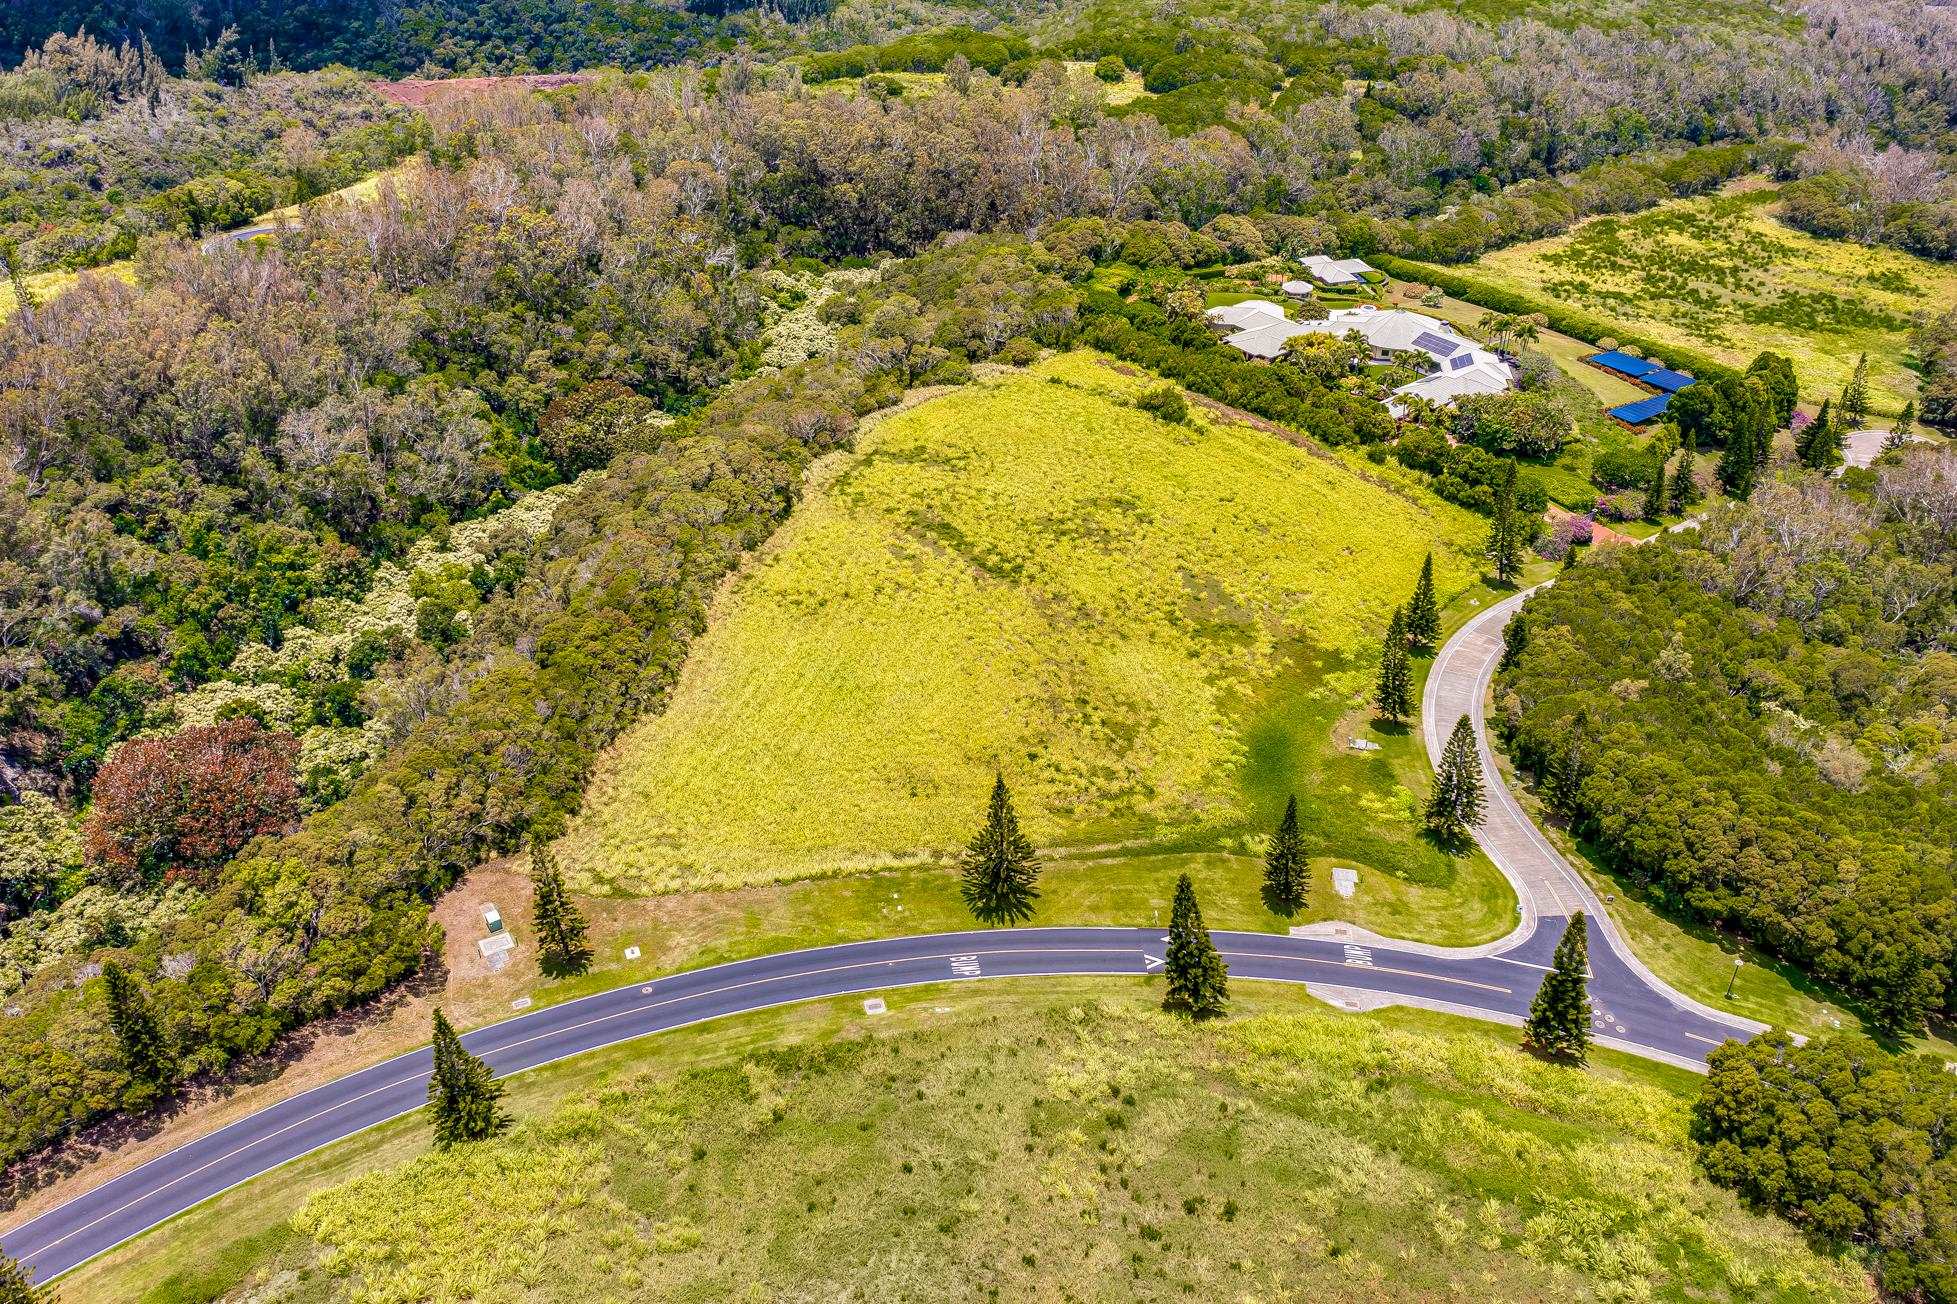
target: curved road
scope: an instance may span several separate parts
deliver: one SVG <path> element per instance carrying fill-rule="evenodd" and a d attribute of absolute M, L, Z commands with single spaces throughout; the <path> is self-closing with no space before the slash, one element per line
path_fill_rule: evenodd
<path fill-rule="evenodd" d="M 1326 936 L 1213 933 L 1233 976 L 1313 984 L 1358 1005 L 1400 1002 L 1518 1024 L 1525 1015 L 1569 912 L 1582 907 L 1598 922 L 1591 949 L 1593 1025 L 1600 1043 L 1696 1068 L 1725 1037 L 1748 1035 L 1760 1026 L 1704 1007 L 1664 988 L 1630 956 L 1587 888 L 1496 780 L 1478 839 L 1515 886 L 1521 904 L 1516 932 L 1492 946 L 1455 950 L 1388 941 L 1339 927 Z M 1162 932 L 1120 927 L 997 930 L 894 938 L 781 954 L 695 970 L 574 1000 L 470 1032 L 462 1041 L 501 1075 L 679 1026 L 781 1004 L 924 984 L 998 977 L 1113 975 L 1140 977 L 1161 970 Z M 424 1103 L 430 1056 L 425 1048 L 356 1072 L 273 1105 L 175 1149 L 5 1233 L 0 1245 L 46 1281 L 220 1192 L 306 1153 L 413 1110 Z M 1443 647 L 1430 676 L 1423 705 L 1430 758 L 1463 712 L 1482 720 L 1483 700 L 1501 650 L 1500 631 L 1525 595 L 1518 595 L 1475 617 Z"/>

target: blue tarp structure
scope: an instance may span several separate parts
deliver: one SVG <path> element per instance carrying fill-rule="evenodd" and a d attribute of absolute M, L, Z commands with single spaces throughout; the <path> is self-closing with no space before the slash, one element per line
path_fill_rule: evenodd
<path fill-rule="evenodd" d="M 1663 415 L 1668 409 L 1672 396 L 1668 393 L 1647 398 L 1611 409 L 1608 415 L 1622 422 L 1632 425 L 1643 424 Z"/>
<path fill-rule="evenodd" d="M 1618 351 L 1609 351 L 1588 356 L 1585 361 L 1634 379 L 1640 379 L 1651 373 L 1662 370 L 1659 364 Z"/>
<path fill-rule="evenodd" d="M 1660 368 L 1651 371 L 1637 379 L 1644 384 L 1668 393 L 1675 393 L 1694 384 L 1694 378 L 1676 371 Z"/>

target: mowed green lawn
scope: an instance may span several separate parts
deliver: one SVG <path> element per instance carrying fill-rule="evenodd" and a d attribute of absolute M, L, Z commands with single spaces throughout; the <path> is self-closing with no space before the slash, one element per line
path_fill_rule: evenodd
<path fill-rule="evenodd" d="M 1237 983 L 1235 1018 L 1197 1027 L 1158 1013 L 1160 979 L 951 985 L 890 993 L 890 1013 L 869 1019 L 856 1001 L 825 1002 L 710 1024 L 569 1061 L 515 1080 L 520 1126 L 505 1138 L 440 1154 L 427 1151 L 425 1119 L 403 1120 L 294 1163 L 84 1268 L 69 1285 L 76 1298 L 322 1300 L 875 1299 L 1637 1299 L 1856 1301 L 1872 1298 L 1857 1269 L 1812 1254 L 1791 1225 L 1749 1212 L 1698 1174 L 1685 1129 L 1694 1076 L 1604 1053 L 1587 1073 L 1543 1063 L 1519 1051 L 1514 1031 L 1412 1012 L 1339 1015 L 1280 985 Z"/>
<path fill-rule="evenodd" d="M 1256 841 L 1297 791 L 1313 849 L 1415 882 L 1446 886 L 1458 867 L 1417 836 L 1416 801 L 1427 771 L 1414 738 L 1373 729 L 1363 708 L 1381 631 L 1432 547 L 1444 600 L 1473 581 L 1486 524 L 1396 476 L 1199 412 L 1190 426 L 1169 425 L 1124 401 L 1156 382 L 1083 352 L 958 390 L 892 416 L 863 435 L 858 452 L 819 470 L 805 500 L 762 557 L 724 591 L 666 710 L 633 729 L 604 760 L 561 854 L 580 889 L 626 894 L 715 889 L 947 859 L 973 834 L 995 769 L 1007 775 L 1030 836 L 1063 859 L 1233 851 L 1254 882 Z M 1380 744 L 1380 751 L 1351 751 L 1355 733 Z"/>
<path fill-rule="evenodd" d="M 1594 218 L 1567 234 L 1490 253 L 1471 266 L 1481 279 L 1576 307 L 1654 338 L 1705 352 L 1740 367 L 1764 349 L 1792 358 L 1807 399 L 1838 394 L 1862 352 L 1870 356 L 1874 408 L 1893 414 L 1918 390 L 1916 376 L 1905 367 L 1911 315 L 1957 302 L 1957 269 L 1886 248 L 1815 238 L 1776 221 L 1771 214 L 1775 191 L 1744 188 L 1729 194 L 1672 202 L 1638 215 Z"/>

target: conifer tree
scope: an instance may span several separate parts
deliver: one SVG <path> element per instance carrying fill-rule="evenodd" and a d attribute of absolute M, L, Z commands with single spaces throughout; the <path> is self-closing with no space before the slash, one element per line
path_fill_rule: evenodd
<path fill-rule="evenodd" d="M 1881 450 L 1884 454 L 1900 451 L 1908 445 L 1916 423 L 1916 404 L 1914 399 L 1907 401 L 1904 408 L 1884 440 Z"/>
<path fill-rule="evenodd" d="M 437 1147 L 445 1150 L 455 1145 L 487 1139 L 508 1127 L 510 1118 L 498 1105 L 504 1088 L 494 1081 L 485 1062 L 468 1052 L 439 1008 L 433 1014 L 432 1052 L 434 1061 L 427 1102 L 434 1119 L 434 1140 Z"/>
<path fill-rule="evenodd" d="M 1375 704 L 1379 715 L 1398 724 L 1412 713 L 1412 678 L 1407 655 L 1406 611 L 1396 608 L 1385 637 L 1375 696 Z"/>
<path fill-rule="evenodd" d="M 1852 374 L 1842 393 L 1839 414 L 1842 425 L 1849 430 L 1859 429 L 1866 419 L 1869 399 L 1868 358 L 1866 352 L 1860 356 Z"/>
<path fill-rule="evenodd" d="M 1032 916 L 1038 895 L 1037 884 L 1040 867 L 1032 843 L 1021 832 L 1002 773 L 997 774 L 985 824 L 963 856 L 961 896 L 976 918 L 990 925 L 1021 923 Z"/>
<path fill-rule="evenodd" d="M 1591 1033 L 1590 1009 L 1587 994 L 1587 921 L 1581 910 L 1572 916 L 1554 953 L 1551 970 L 1545 976 L 1534 999 L 1524 1029 L 1525 1044 L 1540 1053 L 1582 1064 L 1586 1059 Z"/>
<path fill-rule="evenodd" d="M 123 1065 L 132 1078 L 151 1087 L 160 1087 L 169 1080 L 173 1060 L 167 1040 L 138 981 L 117 962 L 105 963 L 103 970 L 109 1020 L 117 1039 Z"/>
<path fill-rule="evenodd" d="M 1670 501 L 1673 512 L 1682 515 L 1702 500 L 1702 495 L 1696 479 L 1696 437 L 1688 434 L 1685 438 L 1678 466 L 1672 477 L 1670 491 Z"/>
<path fill-rule="evenodd" d="M 1407 609 L 1406 632 L 1413 646 L 1423 650 L 1431 650 L 1438 645 L 1440 634 L 1440 618 L 1435 588 L 1432 552 L 1425 557 L 1416 587 Z"/>
<path fill-rule="evenodd" d="M 1668 503 L 1666 467 L 1666 460 L 1661 449 L 1655 457 L 1651 480 L 1647 487 L 1642 513 L 1645 520 L 1655 522 L 1661 519 Z"/>
<path fill-rule="evenodd" d="M 54 1304 L 56 1293 L 53 1284 L 36 1284 L 29 1270 L 15 1258 L 0 1252 L 0 1304 Z"/>
<path fill-rule="evenodd" d="M 531 853 L 531 874 L 533 886 L 533 920 L 544 968 L 553 973 L 581 973 L 589 964 L 591 952 L 586 940 L 587 925 L 581 913 L 568 898 L 560 871 L 545 842 L 533 838 Z"/>
<path fill-rule="evenodd" d="M 1444 748 L 1426 813 L 1426 825 L 1443 843 L 1459 843 L 1479 821 L 1483 812 L 1483 775 L 1478 750 L 1478 742 L 1471 719 L 1464 715 L 1455 725 Z"/>
<path fill-rule="evenodd" d="M 1842 433 L 1828 400 L 1824 400 L 1817 418 L 1802 431 L 1796 442 L 1797 459 L 1803 467 L 1813 470 L 1827 470 L 1841 462 Z"/>
<path fill-rule="evenodd" d="M 1495 501 L 1494 518 L 1486 548 L 1486 555 L 1494 566 L 1496 579 L 1503 583 L 1512 583 L 1521 572 L 1522 527 L 1517 517 L 1516 498 L 1517 464 L 1512 458 L 1506 463 Z"/>
<path fill-rule="evenodd" d="M 1758 475 L 1758 466 L 1751 432 L 1737 427 L 1731 433 L 1716 468 L 1716 475 L 1724 491 L 1733 498 L 1743 500 L 1750 496 Z"/>
<path fill-rule="evenodd" d="M 1182 874 L 1175 889 L 1165 962 L 1166 991 L 1163 1007 L 1166 1011 L 1200 1019 L 1223 1014 L 1227 1001 L 1227 969 L 1204 924 L 1189 875 Z"/>
<path fill-rule="evenodd" d="M 1297 801 L 1294 795 L 1289 798 L 1286 809 L 1267 852 L 1264 879 L 1265 895 L 1277 912 L 1287 915 L 1293 914 L 1305 904 L 1309 889 L 1309 876 L 1298 826 Z"/>

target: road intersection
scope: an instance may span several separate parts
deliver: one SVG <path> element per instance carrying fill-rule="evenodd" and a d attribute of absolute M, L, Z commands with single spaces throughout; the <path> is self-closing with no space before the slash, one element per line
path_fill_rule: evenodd
<path fill-rule="evenodd" d="M 1591 945 L 1593 1029 L 1599 1043 L 1694 1068 L 1726 1037 L 1750 1035 L 1762 1026 L 1709 1008 L 1665 987 L 1630 953 L 1589 888 L 1533 824 L 1501 781 L 1483 730 L 1484 768 L 1490 779 L 1488 813 L 1476 837 L 1518 892 L 1518 925 L 1507 938 L 1478 948 L 1451 949 L 1394 941 L 1344 926 L 1320 926 L 1292 936 L 1219 931 L 1212 934 L 1234 978 L 1308 984 L 1385 1003 L 1404 1003 L 1511 1023 L 1523 1018 L 1570 912 L 1583 908 L 1594 922 Z M 1138 977 L 1159 974 L 1165 938 L 1158 928 L 1060 928 L 991 930 L 882 939 L 772 955 L 675 974 L 530 1012 L 464 1035 L 464 1044 L 501 1076 L 688 1024 L 785 1004 L 953 981 L 1083 975 Z M 3 1234 L 0 1244 L 45 1281 L 207 1199 L 291 1160 L 421 1106 L 431 1063 L 426 1048 L 368 1067 L 272 1105 L 155 1158 Z M 1430 759 L 1462 713 L 1482 724 L 1487 690 L 1501 652 L 1501 631 L 1526 595 L 1518 594 L 1475 616 L 1440 649 L 1426 689 L 1422 710 Z"/>

